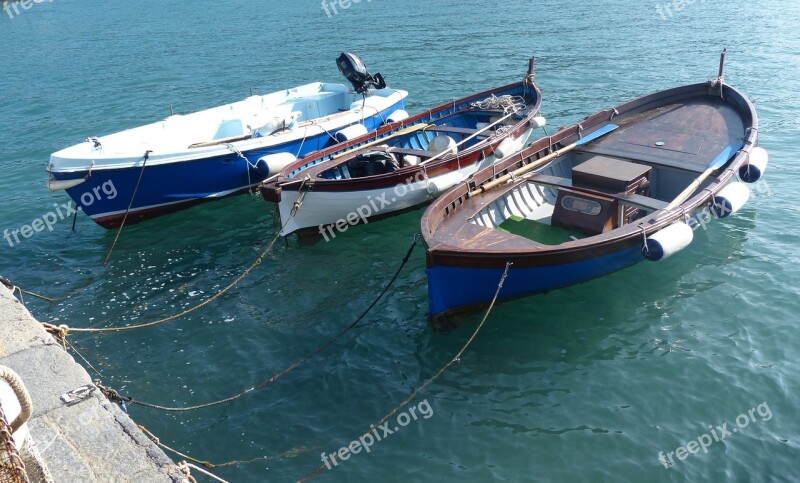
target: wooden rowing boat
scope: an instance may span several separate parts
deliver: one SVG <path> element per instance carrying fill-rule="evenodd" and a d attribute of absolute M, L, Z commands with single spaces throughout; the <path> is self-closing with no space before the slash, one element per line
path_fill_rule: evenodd
<path fill-rule="evenodd" d="M 533 78 L 533 58 L 526 77 L 520 82 L 476 94 L 441 105 L 404 120 L 380 128 L 375 132 L 352 139 L 345 143 L 307 156 L 285 167 L 279 175 L 263 183 L 259 189 L 266 200 L 277 204 L 281 219 L 282 235 L 287 236 L 293 233 L 318 232 L 328 239 L 351 226 L 389 216 L 428 202 L 478 170 L 525 146 L 534 129 L 543 125 L 544 120 L 537 117 L 541 102 L 541 93 Z"/>
<path fill-rule="evenodd" d="M 454 311 L 484 304 L 491 299 L 507 263 L 512 263 L 499 298 L 505 300 L 541 293 L 597 278 L 645 260 L 662 260 L 691 244 L 693 230 L 714 218 L 732 215 L 748 200 L 749 190 L 744 182 L 756 182 L 766 168 L 767 152 L 756 146 L 758 123 L 754 106 L 741 92 L 723 82 L 721 61 L 719 77 L 711 82 L 683 86 L 652 94 L 587 117 L 579 123 L 537 141 L 524 150 L 482 170 L 429 205 L 420 223 L 426 248 L 430 317 L 435 318 Z"/>

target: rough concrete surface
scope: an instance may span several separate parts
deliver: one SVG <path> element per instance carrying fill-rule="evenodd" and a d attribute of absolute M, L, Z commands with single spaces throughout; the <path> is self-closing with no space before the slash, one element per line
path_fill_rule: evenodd
<path fill-rule="evenodd" d="M 33 442 L 55 482 L 180 482 L 187 481 L 166 454 L 140 431 L 132 420 L 115 404 L 109 402 L 97 391 L 84 401 L 68 406 L 61 399 L 62 394 L 92 382 L 90 376 L 42 327 L 4 285 L 0 284 L 0 364 L 10 367 L 21 377 L 33 400 L 33 414 L 28 423 Z"/>

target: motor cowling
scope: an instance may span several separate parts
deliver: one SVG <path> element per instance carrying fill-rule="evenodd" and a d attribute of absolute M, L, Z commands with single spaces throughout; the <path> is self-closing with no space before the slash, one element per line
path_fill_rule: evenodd
<path fill-rule="evenodd" d="M 374 76 L 370 75 L 362 59 L 356 55 L 348 52 L 343 52 L 337 59 L 337 67 L 342 74 L 352 85 L 356 93 L 365 94 L 372 88 L 378 89 L 382 89 L 386 87 L 386 83 L 381 74 L 377 73 Z"/>

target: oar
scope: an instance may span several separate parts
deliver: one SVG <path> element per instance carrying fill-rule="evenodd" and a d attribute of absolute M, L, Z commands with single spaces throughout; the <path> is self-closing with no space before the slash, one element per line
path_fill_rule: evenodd
<path fill-rule="evenodd" d="M 545 164 L 553 159 L 569 152 L 577 147 L 588 143 L 613 131 L 620 126 L 609 124 L 583 137 L 574 143 L 564 148 L 522 167 L 495 180 L 485 184 L 470 193 L 471 197 L 489 190 L 511 179 Z"/>
<path fill-rule="evenodd" d="M 476 137 L 495 126 L 505 121 L 505 120 L 518 113 L 513 111 L 500 119 L 479 130 L 463 140 L 457 144 L 452 148 L 441 152 L 422 162 L 419 166 L 422 166 L 428 163 L 441 157 L 455 149 L 461 146 L 470 140 Z"/>
<path fill-rule="evenodd" d="M 741 149 L 742 144 L 731 144 L 722 150 L 712 162 L 708 166 L 706 170 L 685 189 L 668 205 L 664 209 L 668 211 L 673 209 L 685 201 L 714 171 L 725 165 L 732 156 Z"/>

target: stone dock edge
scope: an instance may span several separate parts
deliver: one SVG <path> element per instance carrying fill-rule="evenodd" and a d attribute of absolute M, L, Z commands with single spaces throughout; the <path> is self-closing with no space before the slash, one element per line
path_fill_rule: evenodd
<path fill-rule="evenodd" d="M 11 368 L 21 377 L 33 400 L 33 413 L 27 424 L 37 452 L 55 482 L 184 482 L 188 481 L 170 458 L 144 434 L 123 410 L 96 391 L 88 398 L 74 405 L 67 405 L 61 399 L 61 395 L 92 382 L 92 378 L 59 344 L 15 297 L 8 288 L 0 283 L 0 364 Z"/>

